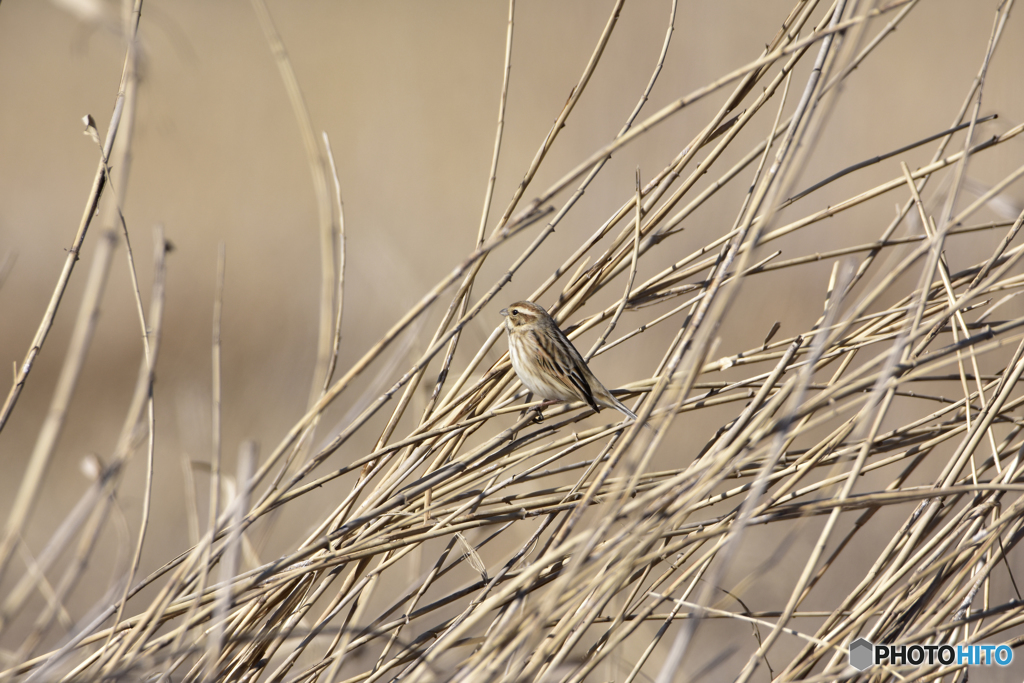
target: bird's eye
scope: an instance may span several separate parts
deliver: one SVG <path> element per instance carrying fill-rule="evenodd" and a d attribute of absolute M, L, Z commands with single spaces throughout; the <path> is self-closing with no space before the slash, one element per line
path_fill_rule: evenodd
<path fill-rule="evenodd" d="M 518 316 L 519 314 L 519 313 L 518 309 L 514 309 L 510 312 L 514 316 Z"/>

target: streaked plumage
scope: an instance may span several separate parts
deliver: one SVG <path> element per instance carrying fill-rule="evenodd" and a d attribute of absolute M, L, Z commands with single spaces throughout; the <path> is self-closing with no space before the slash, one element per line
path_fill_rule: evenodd
<path fill-rule="evenodd" d="M 523 385 L 543 400 L 583 401 L 597 411 L 602 407 L 612 407 L 636 421 L 637 416 L 612 395 L 594 375 L 582 357 L 544 308 L 530 301 L 519 301 L 500 311 L 504 317 L 512 366 Z"/>

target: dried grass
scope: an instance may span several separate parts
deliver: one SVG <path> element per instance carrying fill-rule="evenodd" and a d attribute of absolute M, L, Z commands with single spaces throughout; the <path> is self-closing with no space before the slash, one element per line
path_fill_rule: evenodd
<path fill-rule="evenodd" d="M 818 198 L 842 177 L 850 188 L 875 158 L 799 192 L 798 182 L 845 80 L 919 3 L 798 3 L 760 58 L 647 117 L 640 112 L 662 63 L 619 134 L 542 193 L 529 185 L 598 66 L 619 12 L 617 4 L 589 63 L 499 220 L 489 219 L 513 52 L 514 4 L 510 12 L 507 61 L 490 182 L 476 245 L 358 363 L 337 369 L 345 258 L 339 187 L 331 196 L 329 144 L 322 158 L 285 52 L 262 0 L 253 0 L 295 105 L 318 182 L 325 261 L 317 378 L 309 410 L 260 462 L 249 445 L 234 478 L 221 471 L 216 421 L 209 530 L 199 543 L 151 575 L 96 600 L 96 613 L 51 653 L 36 650 L 54 626 L 103 525 L 125 461 L 145 443 L 163 290 L 156 285 L 145 321 L 149 350 L 117 450 L 49 546 L 2 600 L 0 626 L 6 627 L 38 590 L 50 604 L 0 671 L 2 680 L 459 681 L 667 680 L 711 676 L 722 665 L 738 680 L 963 679 L 964 666 L 877 667 L 862 674 L 848 666 L 848 644 L 858 637 L 893 644 L 1021 643 L 1024 612 L 1011 567 L 1022 524 L 1024 437 L 1016 385 L 1024 369 L 1024 318 L 1013 298 L 1023 285 L 1018 235 L 1023 221 L 979 218 L 1021 170 L 963 208 L 968 162 L 981 165 L 1024 127 L 983 135 L 983 83 L 1010 8 L 998 6 L 989 50 L 947 131 L 926 131 L 894 157 L 926 144 L 934 147 L 932 162 L 823 207 Z M 479 315 L 490 325 L 504 286 L 538 251 L 614 153 L 685 107 L 712 97 L 721 108 L 672 160 L 623 193 L 622 205 L 533 291 L 574 337 L 599 332 L 585 356 L 617 351 L 648 359 L 655 371 L 620 390 L 650 430 L 579 405 L 523 408 L 520 388 L 505 354 L 500 326 L 476 349 L 466 350 L 461 332 Z M 821 260 L 833 266 L 820 317 L 800 333 L 768 331 L 763 343 L 715 360 L 716 343 L 742 289 L 760 287 L 772 273 L 799 273 Z M 321 413 L 366 370 L 382 367 L 400 338 L 437 308 L 440 321 L 425 351 L 322 448 L 314 448 Z M 348 495 L 276 561 L 256 560 L 248 537 L 254 523 L 340 477 L 353 482 Z M 872 241 L 782 258 L 776 244 L 859 206 L 896 197 L 899 211 Z M 679 250 L 686 222 L 705 201 L 731 190 L 739 198 L 732 227 L 684 256 Z M 8 570 L 54 440 L 44 436 L 0 545 L 0 563 Z M 746 649 L 694 653 L 699 632 L 723 621 L 740 627 Z M 6 421 L 54 314 L 75 261 L 75 250 L 0 420 Z M 766 574 L 786 587 L 772 609 L 752 612 L 750 589 Z M 944 250 L 961 235 L 989 254 L 968 267 L 951 268 Z M 105 182 L 116 129 L 114 122 L 75 249 L 82 243 Z M 361 430 L 383 429 L 372 452 L 330 459 Z M 88 346 L 90 306 L 102 296 L 102 261 L 69 360 Z M 134 51 L 128 50 L 119 111 L 134 111 Z M 486 258 L 500 260 L 506 273 L 489 284 L 477 281 Z M 54 573 L 53 557 L 74 546 L 74 565 Z M 708 442 L 693 442 L 686 424 L 711 424 Z M 645 278 L 640 267 L 660 255 L 672 265 Z M 730 159 L 752 129 L 761 141 Z M 658 454 L 669 453 L 674 468 L 655 470 Z M 523 234 L 531 241 L 517 256 L 509 244 Z M 143 544 L 140 537 L 128 574 L 135 577 Z M 226 478 L 237 494 L 219 502 Z M 940 199 L 934 206 L 920 198 L 927 187 Z M 661 59 L 670 47 L 674 6 Z"/>

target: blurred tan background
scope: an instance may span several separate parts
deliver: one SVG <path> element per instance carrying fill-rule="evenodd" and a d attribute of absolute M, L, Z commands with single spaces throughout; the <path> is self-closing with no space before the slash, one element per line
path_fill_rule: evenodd
<path fill-rule="evenodd" d="M 227 268 L 224 322 L 224 455 L 230 472 L 239 443 L 252 437 L 268 451 L 304 412 L 315 355 L 320 260 L 314 194 L 297 127 L 276 67 L 249 2 L 146 1 L 140 26 L 143 56 L 132 166 L 124 209 L 148 302 L 153 224 L 162 223 L 176 250 L 169 256 L 167 306 L 157 377 L 157 482 L 151 542 L 141 567 L 146 573 L 187 547 L 181 458 L 210 459 L 210 336 L 217 244 L 226 244 Z M 507 5 L 500 2 L 270 2 L 269 7 L 295 67 L 316 130 L 330 134 L 345 202 L 348 267 L 340 368 L 347 367 L 473 246 L 491 157 L 504 55 Z M 0 291 L 0 359 L 9 367 L 24 357 L 71 244 L 96 167 L 99 150 L 83 132 L 82 117 L 90 113 L 106 133 L 125 50 L 119 35 L 52 3 L 7 0 L 0 7 L 0 258 L 17 257 Z M 800 186 L 864 159 L 948 127 L 981 63 L 996 7 L 992 2 L 933 0 L 921 6 L 849 80 Z M 607 18 L 611 2 L 518 2 L 506 128 L 489 226 L 493 226 L 585 65 Z M 36 551 L 88 484 L 78 465 L 88 453 L 109 457 L 126 410 L 142 353 L 123 247 L 109 282 L 102 318 L 69 419 L 26 538 Z M 643 90 L 661 47 L 670 3 L 629 0 L 592 83 L 527 196 L 533 196 L 615 135 Z M 791 8 L 790 0 L 684 0 L 666 66 L 642 117 L 757 57 Z M 521 298 L 632 193 L 633 170 L 639 163 L 649 179 L 694 135 L 722 95 L 683 111 L 621 153 L 539 257 L 511 282 L 501 302 Z M 54 327 L 0 442 L 0 514 L 6 514 L 47 407 L 59 371 L 99 230 L 90 234 Z M 979 133 L 985 137 L 1015 125 L 1024 114 L 1024 28 L 1011 20 L 984 92 L 982 113 L 1001 115 Z M 776 295 L 795 310 L 767 310 L 763 293 L 748 291 L 738 307 L 751 338 L 725 342 L 719 356 L 758 343 L 774 320 L 814 318 L 820 310 L 824 281 L 778 280 Z M 832 225 L 807 252 L 875 238 L 893 214 L 873 207 Z M 307 533 L 340 488 L 307 497 L 308 516 L 286 512 L 265 553 L 274 557 Z M 711 203 L 678 249 L 686 253 L 732 224 L 735 206 Z M 1024 144 L 1015 140 L 991 163 L 971 170 L 978 184 L 993 183 L 1021 163 Z M 135 458 L 118 501 L 134 534 L 138 526 L 143 461 Z M 102 541 L 110 566 L 92 566 L 99 592 L 124 559 L 124 543 L 112 534 Z M 835 188 L 837 198 L 899 174 L 896 159 Z M 605 365 L 609 385 L 645 376 L 644 360 L 619 357 Z M 525 237 L 487 262 L 478 292 L 489 286 L 526 244 Z M 497 306 L 466 334 L 473 349 L 498 322 Z M 324 422 L 327 431 L 360 397 L 347 393 Z M 934 146 L 904 156 L 911 166 L 925 162 Z M 1010 202 L 1024 202 L 1019 183 L 1006 193 Z M 201 509 L 205 509 L 206 479 L 197 474 Z M 105 4 L 116 26 L 119 7 Z M 372 370 L 358 389 L 372 385 Z"/>

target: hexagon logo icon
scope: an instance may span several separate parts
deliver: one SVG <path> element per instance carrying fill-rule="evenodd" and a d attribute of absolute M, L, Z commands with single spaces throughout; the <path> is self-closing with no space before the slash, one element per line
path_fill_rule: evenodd
<path fill-rule="evenodd" d="M 873 659 L 872 655 L 873 649 L 873 644 L 864 638 L 859 638 L 850 644 L 849 651 L 849 664 L 861 672 L 873 665 Z"/>

